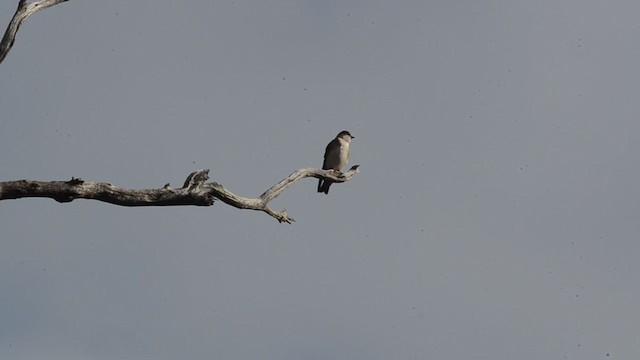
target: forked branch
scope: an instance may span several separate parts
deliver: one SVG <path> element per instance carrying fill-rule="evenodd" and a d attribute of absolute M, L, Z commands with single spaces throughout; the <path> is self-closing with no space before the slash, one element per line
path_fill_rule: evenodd
<path fill-rule="evenodd" d="M 345 173 L 341 173 L 333 170 L 323 170 L 311 168 L 303 168 L 295 171 L 287 177 L 270 188 L 257 198 L 248 198 L 237 195 L 228 190 L 221 184 L 214 182 L 207 183 L 209 169 L 196 171 L 190 174 L 181 188 L 177 189 L 171 188 L 169 184 L 159 189 L 146 189 L 136 190 L 120 188 L 109 183 L 99 182 L 91 182 L 76 178 L 66 181 L 41 181 L 23 180 L 0 182 L 0 200 L 36 197 L 45 198 L 50 198 L 62 203 L 70 202 L 76 199 L 90 199 L 122 206 L 138 207 L 143 206 L 212 206 L 215 199 L 237 208 L 263 211 L 276 219 L 281 223 L 291 223 L 295 220 L 287 215 L 286 211 L 275 211 L 268 207 L 269 202 L 274 199 L 298 181 L 307 177 L 330 180 L 336 183 L 342 183 L 348 181 L 359 172 L 357 164 Z"/>
<path fill-rule="evenodd" d="M 68 1 L 69 0 L 42 0 L 29 3 L 25 0 L 20 0 L 16 11 L 11 21 L 8 26 L 2 39 L 0 42 L 0 63 L 2 63 L 4 59 L 14 44 L 17 33 L 23 21 L 36 12 L 43 9 Z"/>

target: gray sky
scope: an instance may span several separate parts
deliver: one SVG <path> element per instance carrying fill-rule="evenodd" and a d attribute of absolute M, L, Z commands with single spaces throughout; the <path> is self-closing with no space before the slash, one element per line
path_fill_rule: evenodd
<path fill-rule="evenodd" d="M 274 209 L 285 208 L 298 222 L 283 226 L 262 213 L 241 211 L 219 203 L 210 208 L 182 207 L 129 209 L 92 201 L 59 204 L 43 198 L 0 202 L 0 359 L 632 359 L 640 353 L 639 179 L 640 93 L 640 3 L 636 1 L 246 1 L 71 1 L 36 14 L 23 25 L 14 48 L 0 67 L 0 179 L 66 180 L 73 176 L 135 188 L 179 186 L 193 169 L 211 168 L 211 178 L 241 195 L 256 196 L 297 168 L 321 165 L 325 144 L 344 128 L 355 134 L 350 164 L 361 164 L 361 172 L 351 182 L 333 186 L 328 197 L 315 193 L 316 181 L 306 179 L 274 202 Z M 18 0 L 0 2 L 0 21 L 7 26 Z"/>

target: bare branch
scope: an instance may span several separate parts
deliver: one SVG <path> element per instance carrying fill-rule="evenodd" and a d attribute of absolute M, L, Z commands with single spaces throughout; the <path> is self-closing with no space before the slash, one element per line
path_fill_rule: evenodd
<path fill-rule="evenodd" d="M 42 0 L 31 3 L 27 3 L 26 0 L 20 0 L 16 11 L 11 21 L 8 26 L 2 39 L 0 42 L 0 62 L 1 64 L 13 45 L 18 31 L 23 21 L 36 12 L 43 9 L 68 1 L 69 0 Z"/>
<path fill-rule="evenodd" d="M 278 196 L 289 187 L 302 178 L 311 177 L 322 179 L 327 179 L 337 183 L 341 183 L 349 180 L 360 171 L 358 169 L 359 165 L 354 165 L 345 174 L 334 170 L 323 170 L 311 168 L 305 168 L 297 170 L 281 181 L 263 193 L 259 198 L 266 202 L 269 202 Z"/>
<path fill-rule="evenodd" d="M 78 178 L 73 178 L 68 181 L 41 181 L 23 180 L 0 182 L 0 200 L 27 198 L 50 198 L 62 203 L 70 202 L 76 199 L 90 199 L 122 206 L 136 207 L 143 206 L 211 206 L 216 198 L 227 204 L 240 209 L 246 209 L 262 211 L 273 217 L 281 223 L 291 223 L 296 221 L 287 215 L 286 211 L 274 211 L 268 207 L 268 203 L 274 199 L 299 180 L 308 177 L 330 180 L 336 183 L 342 183 L 348 181 L 359 172 L 357 164 L 344 174 L 333 170 L 323 170 L 311 168 L 304 168 L 295 171 L 286 178 L 276 184 L 266 191 L 258 198 L 248 198 L 236 195 L 214 181 L 207 184 L 209 169 L 195 171 L 189 175 L 180 189 L 173 189 L 167 184 L 158 189 L 149 189 L 135 190 L 120 188 L 109 183 L 97 182 L 88 182 Z"/>

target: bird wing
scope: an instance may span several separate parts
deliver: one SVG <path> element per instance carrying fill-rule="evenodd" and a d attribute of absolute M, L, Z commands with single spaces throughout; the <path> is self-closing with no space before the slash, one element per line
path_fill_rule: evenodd
<path fill-rule="evenodd" d="M 336 160 L 332 159 L 339 150 L 341 146 L 340 141 L 336 138 L 335 138 L 328 144 L 325 150 L 323 166 L 323 170 L 332 169 L 335 164 L 331 164 L 329 163 Z"/>

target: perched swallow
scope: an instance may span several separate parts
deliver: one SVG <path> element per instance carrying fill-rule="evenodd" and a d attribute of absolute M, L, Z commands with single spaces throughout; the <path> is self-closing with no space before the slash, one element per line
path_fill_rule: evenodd
<path fill-rule="evenodd" d="M 350 142 L 354 137 L 346 130 L 341 132 L 327 145 L 324 156 L 323 170 L 327 170 L 331 169 L 339 171 L 348 163 Z M 333 182 L 328 180 L 323 180 L 319 180 L 317 191 L 320 193 L 328 194 L 329 188 Z"/>

